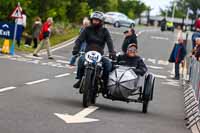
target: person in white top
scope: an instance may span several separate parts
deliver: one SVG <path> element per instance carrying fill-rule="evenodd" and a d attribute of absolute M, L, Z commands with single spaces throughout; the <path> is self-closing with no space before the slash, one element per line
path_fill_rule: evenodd
<path fill-rule="evenodd" d="M 27 17 L 25 12 L 26 11 L 22 10 L 22 18 L 18 18 L 16 19 L 16 23 L 18 26 L 18 28 L 22 28 L 22 31 L 20 36 L 22 36 L 22 34 L 24 30 L 26 27 L 26 21 Z M 19 48 L 20 46 L 20 40 L 17 40 L 17 44 Z"/>

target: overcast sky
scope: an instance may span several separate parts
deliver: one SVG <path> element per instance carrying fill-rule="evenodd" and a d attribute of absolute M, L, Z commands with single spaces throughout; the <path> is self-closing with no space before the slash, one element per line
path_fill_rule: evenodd
<path fill-rule="evenodd" d="M 151 7 L 152 8 L 153 8 L 151 12 L 151 15 L 155 15 L 159 14 L 159 13 L 160 9 L 159 11 L 160 8 L 164 9 L 168 6 L 169 6 L 171 1 L 174 1 L 172 0 L 140 0 L 143 2 L 147 5 Z"/>

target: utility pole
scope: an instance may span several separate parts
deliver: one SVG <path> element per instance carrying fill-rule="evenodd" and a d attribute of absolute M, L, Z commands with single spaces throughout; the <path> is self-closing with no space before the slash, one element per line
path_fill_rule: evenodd
<path fill-rule="evenodd" d="M 151 11 L 150 7 L 148 7 L 147 12 L 147 27 L 150 23 L 150 9 Z"/>
<path fill-rule="evenodd" d="M 174 1 L 173 7 L 172 18 L 172 22 L 174 22 L 174 19 L 176 7 L 176 1 Z"/>

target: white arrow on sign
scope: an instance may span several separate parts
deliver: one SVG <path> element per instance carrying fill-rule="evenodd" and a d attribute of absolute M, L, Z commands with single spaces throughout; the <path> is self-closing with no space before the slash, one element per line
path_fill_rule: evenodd
<path fill-rule="evenodd" d="M 1 27 L 5 28 L 9 28 L 10 27 L 6 24 L 5 24 Z"/>
<path fill-rule="evenodd" d="M 99 121 L 98 119 L 86 118 L 85 117 L 89 115 L 91 113 L 98 109 L 98 107 L 92 106 L 89 107 L 84 109 L 80 112 L 74 115 L 62 114 L 54 113 L 54 115 L 55 115 L 59 118 L 63 120 L 67 123 L 75 123 L 73 124 L 78 123 L 86 123 Z"/>

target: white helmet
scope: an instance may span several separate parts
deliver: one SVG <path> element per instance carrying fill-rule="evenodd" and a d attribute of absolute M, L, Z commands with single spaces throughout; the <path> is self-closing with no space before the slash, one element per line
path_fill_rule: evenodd
<path fill-rule="evenodd" d="M 103 22 L 104 20 L 104 13 L 99 11 L 95 11 L 95 12 L 91 14 L 90 19 L 92 20 L 93 19 L 97 19 Z"/>

